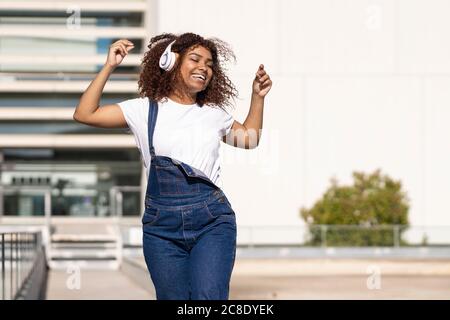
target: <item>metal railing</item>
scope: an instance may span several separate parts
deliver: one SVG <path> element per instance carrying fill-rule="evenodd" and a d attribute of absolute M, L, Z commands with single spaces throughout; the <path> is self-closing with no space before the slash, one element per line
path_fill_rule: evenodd
<path fill-rule="evenodd" d="M 396 225 L 378 225 L 374 226 L 356 225 L 316 225 L 308 226 L 280 225 L 276 226 L 272 225 L 262 225 L 256 226 L 240 225 L 238 228 L 238 242 L 243 246 L 286 246 L 322 248 L 337 247 L 384 247 L 399 248 L 426 247 L 430 246 L 434 247 L 441 246 L 450 247 L 450 226 L 418 226 Z"/>
<path fill-rule="evenodd" d="M 45 294 L 47 272 L 44 247 L 43 245 L 41 232 L 0 232 L 0 242 L 1 240 L 0 251 L 1 257 L 0 296 L 1 300 L 30 299 L 42 299 Z"/>
<path fill-rule="evenodd" d="M 361 248 L 368 247 L 410 248 L 423 247 L 450 247 L 450 225 L 434 226 L 380 225 L 375 226 L 353 225 L 315 225 L 311 226 L 301 225 L 238 225 L 237 240 L 239 247 L 256 247 L 261 246 L 311 248 L 324 248 L 347 247 Z M 135 221 L 121 225 L 121 230 L 124 246 L 129 248 L 142 246 L 141 224 Z"/>
<path fill-rule="evenodd" d="M 310 225 L 305 243 L 307 245 L 314 246 L 327 247 L 331 246 L 336 247 L 344 246 L 363 247 L 381 246 L 388 247 L 400 247 L 400 245 L 408 245 L 402 238 L 402 233 L 407 230 L 408 227 L 403 225 L 380 225 L 374 226 L 352 225 L 316 225 L 311 227 Z"/>

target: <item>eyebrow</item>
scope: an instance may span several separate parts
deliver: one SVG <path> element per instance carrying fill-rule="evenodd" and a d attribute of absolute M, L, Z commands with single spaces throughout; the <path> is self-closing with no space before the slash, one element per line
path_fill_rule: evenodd
<path fill-rule="evenodd" d="M 199 57 L 203 58 L 203 56 L 197 53 L 190 53 L 190 55 L 195 55 Z M 207 61 L 213 61 L 213 60 L 208 58 Z"/>

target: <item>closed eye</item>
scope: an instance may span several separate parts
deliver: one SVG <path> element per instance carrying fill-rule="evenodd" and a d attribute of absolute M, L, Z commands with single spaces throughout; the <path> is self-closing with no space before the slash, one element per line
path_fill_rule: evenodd
<path fill-rule="evenodd" d="M 191 57 L 191 60 L 195 62 L 199 62 L 199 60 L 193 59 Z M 211 64 L 206 65 L 210 68 L 211 68 L 214 66 Z"/>

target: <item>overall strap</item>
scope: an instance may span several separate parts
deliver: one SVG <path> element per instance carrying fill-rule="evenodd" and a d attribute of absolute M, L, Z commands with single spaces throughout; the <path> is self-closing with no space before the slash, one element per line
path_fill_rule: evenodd
<path fill-rule="evenodd" d="M 149 146 L 151 158 L 155 157 L 155 153 L 153 143 L 153 135 L 156 123 L 157 116 L 158 112 L 158 103 L 149 98 L 149 102 L 148 123 L 148 134 Z"/>

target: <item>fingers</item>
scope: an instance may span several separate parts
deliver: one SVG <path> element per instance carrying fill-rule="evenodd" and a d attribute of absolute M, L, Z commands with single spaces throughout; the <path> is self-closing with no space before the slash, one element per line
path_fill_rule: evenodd
<path fill-rule="evenodd" d="M 269 75 L 263 70 L 262 71 L 264 72 L 261 72 L 261 77 L 257 72 L 257 76 L 256 80 L 260 85 L 260 86 L 264 87 L 270 84 L 271 84 L 271 80 Z"/>
<path fill-rule="evenodd" d="M 117 41 L 113 43 L 113 45 L 116 44 L 122 43 L 121 44 L 134 46 L 134 44 L 130 41 L 125 39 L 121 39 Z"/>
<path fill-rule="evenodd" d="M 268 74 L 263 75 L 265 76 L 260 77 L 258 81 L 261 83 L 263 83 L 269 79 L 270 78 Z"/>
<path fill-rule="evenodd" d="M 121 49 L 118 51 L 120 51 L 122 55 L 126 55 L 127 53 L 126 47 L 122 44 L 118 44 L 117 47 L 117 48 Z"/>
<path fill-rule="evenodd" d="M 260 64 L 257 72 L 256 73 L 256 79 L 259 80 L 266 75 L 266 71 L 264 69 L 264 65 L 262 64 Z"/>
<path fill-rule="evenodd" d="M 271 80 L 268 80 L 264 82 L 265 83 L 260 84 L 260 88 L 263 89 L 264 89 L 272 85 L 272 84 Z"/>
<path fill-rule="evenodd" d="M 115 44 L 111 45 L 111 49 L 113 53 L 118 53 L 122 55 L 123 56 L 124 56 L 126 51 L 124 46 L 122 44 L 118 43 L 113 43 Z"/>
<path fill-rule="evenodd" d="M 120 52 L 121 55 L 124 56 L 128 54 L 128 52 L 134 48 L 134 44 L 132 42 L 125 39 L 122 39 L 115 42 L 111 45 L 111 47 L 114 51 L 115 52 Z"/>
<path fill-rule="evenodd" d="M 128 54 L 129 50 L 133 49 L 133 47 L 127 48 L 125 45 L 121 44 L 117 44 L 112 48 L 114 48 L 114 52 L 118 52 L 122 55 L 124 56 Z"/>
<path fill-rule="evenodd" d="M 257 82 L 257 84 L 255 88 L 254 86 L 254 90 L 256 90 L 261 97 L 265 96 L 270 89 L 272 85 L 272 81 L 269 76 L 264 69 L 264 65 L 260 64 L 256 73 L 255 82 Z"/>
<path fill-rule="evenodd" d="M 134 47 L 134 44 L 130 41 L 126 39 L 123 39 L 118 41 L 124 41 L 122 42 L 128 45 L 133 45 Z"/>
<path fill-rule="evenodd" d="M 265 73 L 264 74 L 264 75 L 259 78 L 258 81 L 261 88 L 264 88 L 270 85 L 271 85 L 272 82 L 269 75 Z"/>

